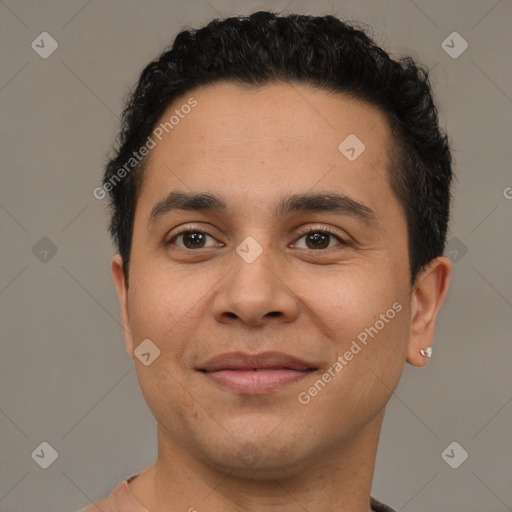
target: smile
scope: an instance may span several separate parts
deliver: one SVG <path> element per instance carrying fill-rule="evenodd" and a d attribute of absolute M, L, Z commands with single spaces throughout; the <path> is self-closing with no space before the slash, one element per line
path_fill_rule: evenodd
<path fill-rule="evenodd" d="M 240 394 L 247 394 L 252 395 L 269 393 L 299 381 L 317 369 L 310 364 L 294 356 L 276 352 L 266 352 L 259 354 L 247 354 L 239 352 L 233 352 L 216 356 L 208 361 L 200 370 L 208 379 L 217 385 Z"/>

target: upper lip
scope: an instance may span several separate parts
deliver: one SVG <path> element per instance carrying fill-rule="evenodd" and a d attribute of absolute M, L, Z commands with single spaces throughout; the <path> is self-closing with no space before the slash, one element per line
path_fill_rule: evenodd
<path fill-rule="evenodd" d="M 230 352 L 217 355 L 208 360 L 198 369 L 209 372 L 224 370 L 241 370 L 264 369 L 280 369 L 303 370 L 315 369 L 313 365 L 297 357 L 277 351 L 268 351 L 263 353 L 252 354 L 241 352 Z"/>

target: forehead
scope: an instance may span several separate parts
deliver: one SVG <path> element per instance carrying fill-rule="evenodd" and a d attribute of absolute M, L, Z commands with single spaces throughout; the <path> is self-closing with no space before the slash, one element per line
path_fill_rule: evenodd
<path fill-rule="evenodd" d="M 197 88 L 173 103 L 162 117 L 161 121 L 165 122 L 173 112 L 182 108 L 192 96 L 198 103 L 171 131 L 176 146 L 185 143 L 189 146 L 195 146 L 196 152 L 213 144 L 218 151 L 236 149 L 241 144 L 247 152 L 263 151 L 263 147 L 254 147 L 251 143 L 262 144 L 274 152 L 279 149 L 285 150 L 294 144 L 306 144 L 306 148 L 323 148 L 331 156 L 339 156 L 338 146 L 342 139 L 351 133 L 364 139 L 376 149 L 388 142 L 389 132 L 386 116 L 375 107 L 359 100 L 352 99 L 339 93 L 332 93 L 304 84 L 275 83 L 257 87 L 226 82 L 221 82 Z M 174 142 L 164 135 L 170 144 Z M 195 134 L 191 139 L 191 130 Z"/>
<path fill-rule="evenodd" d="M 389 124 L 385 114 L 373 106 L 337 93 L 331 93 L 302 84 L 273 83 L 262 87 L 243 86 L 229 82 L 221 82 L 211 85 L 198 87 L 172 103 L 159 121 L 160 138 L 152 137 L 157 145 L 151 150 L 147 164 L 140 197 L 141 202 L 154 203 L 174 188 L 204 191 L 232 192 L 233 197 L 242 205 L 249 199 L 251 204 L 264 203 L 277 197 L 278 192 L 285 189 L 289 193 L 302 193 L 318 187 L 335 189 L 352 197 L 378 203 L 392 194 L 388 182 L 390 138 Z M 151 205 L 142 205 L 147 211 Z M 193 108 L 183 107 L 195 103 Z"/>

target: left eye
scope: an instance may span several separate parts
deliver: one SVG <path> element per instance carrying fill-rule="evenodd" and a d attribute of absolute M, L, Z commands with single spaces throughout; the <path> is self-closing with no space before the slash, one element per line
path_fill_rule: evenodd
<path fill-rule="evenodd" d="M 305 238 L 306 247 L 304 248 L 313 250 L 330 248 L 330 242 L 333 238 L 339 241 L 339 246 L 345 242 L 341 238 L 337 236 L 332 233 L 318 230 L 314 230 L 316 231 L 311 231 L 301 236 L 299 240 Z"/>

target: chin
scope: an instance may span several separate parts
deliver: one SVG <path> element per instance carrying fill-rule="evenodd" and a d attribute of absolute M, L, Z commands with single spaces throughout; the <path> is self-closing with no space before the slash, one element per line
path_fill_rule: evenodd
<path fill-rule="evenodd" d="M 291 478 L 310 467 L 312 457 L 316 451 L 313 446 L 309 449 L 303 442 L 290 442 L 290 437 L 288 433 L 284 439 L 275 438 L 270 443 L 268 436 L 247 436 L 237 441 L 232 438 L 223 440 L 217 444 L 210 443 L 206 446 L 198 447 L 197 455 L 214 470 L 234 477 L 246 480 L 257 480 L 261 481 Z"/>
<path fill-rule="evenodd" d="M 295 455 L 292 460 L 287 460 L 279 459 L 275 454 L 268 456 L 263 454 L 256 460 L 246 460 L 236 457 L 209 457 L 208 462 L 210 466 L 216 471 L 243 480 L 265 481 L 276 480 L 284 480 L 295 477 L 300 473 L 308 468 L 308 461 L 302 460 Z"/>

